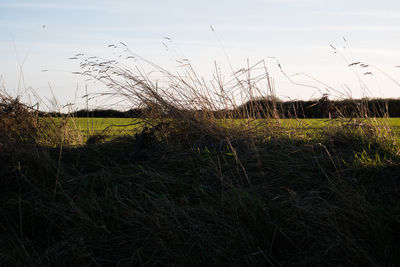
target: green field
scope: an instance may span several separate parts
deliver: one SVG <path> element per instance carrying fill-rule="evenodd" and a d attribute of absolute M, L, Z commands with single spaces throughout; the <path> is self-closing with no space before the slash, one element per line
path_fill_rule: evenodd
<path fill-rule="evenodd" d="M 133 135 L 143 129 L 143 120 L 134 118 L 40 118 L 44 122 L 55 122 L 55 124 L 60 125 L 66 122 L 69 130 L 75 132 L 77 134 L 82 136 L 84 140 L 93 135 L 99 134 L 109 136 L 116 136 Z"/>
<path fill-rule="evenodd" d="M 99 133 L 105 131 L 106 134 L 117 135 L 125 134 L 129 134 L 137 132 L 137 128 L 141 128 L 141 119 L 129 118 L 72 118 L 69 122 L 70 126 L 74 126 L 78 129 L 84 134 L 90 134 Z"/>
<path fill-rule="evenodd" d="M 117 135 L 131 135 L 138 132 L 144 126 L 141 123 L 142 119 L 132 118 L 70 118 L 68 123 L 71 127 L 79 130 L 82 135 L 89 135 L 101 133 L 114 136 Z M 319 129 L 331 125 L 335 125 L 339 123 L 345 123 L 351 121 L 348 119 L 344 119 L 340 120 L 336 119 L 279 119 L 280 125 L 281 127 L 289 129 L 291 128 L 308 130 Z M 392 127 L 397 131 L 400 127 L 400 118 L 391 118 L 387 119 L 381 118 L 375 118 L 364 121 L 376 124 L 386 124 Z M 266 121 L 258 120 L 254 120 L 254 123 L 259 123 L 261 124 Z M 60 121 L 62 120 L 56 117 L 56 121 Z"/>

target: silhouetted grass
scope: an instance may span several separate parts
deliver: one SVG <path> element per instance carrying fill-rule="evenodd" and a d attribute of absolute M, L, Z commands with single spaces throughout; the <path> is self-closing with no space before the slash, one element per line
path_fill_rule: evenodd
<path fill-rule="evenodd" d="M 199 89 L 201 79 L 192 78 L 192 86 L 185 78 L 171 76 L 173 92 L 159 88 L 144 76 L 109 66 L 118 76 L 109 76 L 110 88 L 115 88 L 118 94 L 129 97 L 133 103 L 143 101 L 149 106 L 142 131 L 133 136 L 118 137 L 108 141 L 100 140 L 79 145 L 66 128 L 37 124 L 36 115 L 26 106 L 11 116 L 3 112 L 0 121 L 9 128 L 1 132 L 0 145 L 1 170 L 0 219 L 0 263 L 7 266 L 38 265 L 62 266 L 66 265 L 123 266 L 149 265 L 194 266 L 214 265 L 231 266 L 331 266 L 351 265 L 362 266 L 394 266 L 400 263 L 399 229 L 400 165 L 398 154 L 400 149 L 398 136 L 382 121 L 361 119 L 362 116 L 336 121 L 320 129 L 306 133 L 302 128 L 305 124 L 298 119 L 297 126 L 287 130 L 279 119 L 280 115 L 272 110 L 273 120 L 256 120 L 249 113 L 245 120 L 234 120 L 232 116 L 215 117 L 213 105 L 233 105 L 233 101 L 219 87 L 221 98 L 216 100 L 208 93 Z M 57 138 L 43 139 L 42 133 L 48 129 L 62 129 L 53 133 Z M 5 109 L 19 107 L 19 103 L 3 99 Z M 238 78 L 238 88 L 245 90 L 247 85 Z M 251 111 L 264 112 L 260 107 L 254 106 Z"/>

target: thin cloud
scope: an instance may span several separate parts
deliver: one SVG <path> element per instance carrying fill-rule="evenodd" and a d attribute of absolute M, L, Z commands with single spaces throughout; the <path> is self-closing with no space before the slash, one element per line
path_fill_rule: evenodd
<path fill-rule="evenodd" d="M 86 5 L 75 3 L 76 2 L 69 4 L 51 3 L 29 2 L 10 2 L 8 3 L 0 3 L 0 8 L 5 8 L 26 9 L 62 9 L 79 10 L 100 11 L 108 11 L 113 10 L 106 6 L 98 4 Z"/>
<path fill-rule="evenodd" d="M 232 25 L 221 25 L 220 27 L 216 26 L 215 28 L 222 31 L 243 31 L 250 32 L 248 31 L 259 32 L 301 32 L 324 31 L 337 31 L 344 32 L 342 31 L 363 32 L 373 32 L 377 31 L 379 32 L 386 31 L 384 32 L 400 31 L 400 27 L 392 26 L 368 25 L 333 25 L 311 26 L 260 26 L 256 25 L 254 26 Z"/>
<path fill-rule="evenodd" d="M 378 48 L 374 48 L 370 47 L 372 48 L 345 48 L 348 49 L 354 56 L 354 54 L 364 56 L 378 56 L 380 59 L 385 58 L 389 60 L 391 60 L 395 57 L 400 57 L 400 49 L 391 48 L 385 49 Z M 323 46 L 319 45 L 314 45 L 316 46 L 312 46 L 312 49 L 317 49 L 323 51 L 331 50 L 331 48 L 327 45 Z M 344 49 L 343 52 L 345 51 Z"/>
<path fill-rule="evenodd" d="M 357 53 L 364 55 L 368 55 L 385 56 L 393 58 L 394 57 L 399 57 L 400 55 L 400 49 L 386 49 L 368 48 L 352 48 L 351 51 Z"/>
<path fill-rule="evenodd" d="M 213 24 L 212 27 L 217 32 L 284 32 L 305 32 L 328 31 L 335 32 L 333 31 L 342 32 L 396 32 L 400 31 L 400 26 L 372 25 L 332 25 L 310 26 L 295 26 L 277 25 L 273 26 L 263 25 L 253 25 L 219 24 Z M 147 31 L 174 32 L 184 32 L 188 31 L 193 32 L 206 32 L 211 30 L 208 24 L 177 25 L 173 24 L 169 25 L 153 25 L 155 24 L 143 27 L 139 30 L 131 27 L 94 27 L 86 30 L 99 31 L 129 32 L 146 30 Z"/>
<path fill-rule="evenodd" d="M 319 2 L 315 0 L 257 0 L 256 3 L 258 2 L 259 3 L 280 3 L 278 4 L 285 3 L 306 3 Z"/>
<path fill-rule="evenodd" d="M 400 18 L 400 12 L 388 10 L 362 10 L 360 11 L 352 11 L 343 13 L 343 15 L 348 16 L 371 17 L 386 18 L 395 19 Z"/>

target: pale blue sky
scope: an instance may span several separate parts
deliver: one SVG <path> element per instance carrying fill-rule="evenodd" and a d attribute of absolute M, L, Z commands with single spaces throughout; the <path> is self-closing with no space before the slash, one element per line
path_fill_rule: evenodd
<path fill-rule="evenodd" d="M 245 66 L 248 58 L 253 62 L 265 59 L 275 79 L 277 94 L 283 98 L 302 98 L 319 97 L 321 93 L 315 89 L 293 85 L 280 73 L 272 56 L 276 57 L 288 74 L 304 72 L 344 92 L 349 86 L 353 97 L 361 97 L 364 93 L 358 84 L 357 78 L 340 55 L 334 54 L 330 44 L 334 45 L 349 62 L 363 61 L 379 68 L 396 80 L 400 73 L 400 68 L 393 68 L 400 64 L 400 2 L 391 0 L 375 1 L 366 0 L 344 1 L 307 0 L 187 1 L 126 1 L 122 0 L 106 1 L 65 0 L 54 1 L 0 0 L 0 74 L 7 91 L 20 93 L 30 86 L 44 99 L 51 96 L 50 86 L 60 103 L 79 101 L 79 96 L 84 94 L 85 82 L 69 73 L 80 70 L 78 63 L 67 59 L 81 52 L 102 57 L 112 57 L 112 51 L 106 45 L 121 42 L 126 43 L 132 51 L 153 62 L 174 71 L 175 60 L 188 57 L 196 69 L 206 76 L 210 74 L 215 61 L 230 75 L 221 42 L 234 67 L 238 69 Z M 400 88 L 392 81 L 373 69 L 374 76 L 362 76 L 372 96 L 381 97 L 400 97 Z M 314 81 L 298 75 L 296 81 L 316 85 Z M 23 63 L 24 84 L 20 83 L 19 62 Z M 98 85 L 89 82 L 88 86 L 90 93 L 100 89 Z M 167 52 L 162 42 L 170 47 Z M 172 38 L 171 43 L 162 37 Z M 215 32 L 210 30 L 211 24 Z M 77 93 L 78 100 L 74 100 Z"/>

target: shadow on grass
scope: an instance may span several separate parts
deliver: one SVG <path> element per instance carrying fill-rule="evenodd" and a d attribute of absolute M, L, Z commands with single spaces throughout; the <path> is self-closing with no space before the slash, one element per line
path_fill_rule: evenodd
<path fill-rule="evenodd" d="M 229 145 L 226 140 L 193 138 L 160 139 L 153 134 L 144 132 L 134 137 L 121 137 L 105 143 L 89 144 L 79 147 L 50 148 L 33 144 L 17 143 L 0 153 L 2 164 L 1 174 L 0 235 L 0 264 L 5 265 L 215 265 L 239 266 L 248 265 L 344 265 L 387 266 L 400 264 L 399 233 L 400 219 L 399 190 L 400 167 L 398 158 L 389 145 L 356 135 L 326 135 L 315 142 L 281 138 L 268 141 L 236 140 Z"/>

